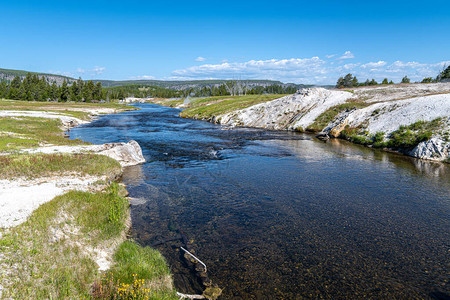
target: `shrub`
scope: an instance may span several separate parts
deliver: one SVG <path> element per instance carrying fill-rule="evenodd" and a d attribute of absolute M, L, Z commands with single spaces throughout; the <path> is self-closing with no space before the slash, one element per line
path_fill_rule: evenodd
<path fill-rule="evenodd" d="M 437 118 L 431 121 L 418 121 L 408 126 L 400 126 L 399 129 L 391 133 L 389 137 L 390 139 L 386 146 L 393 148 L 412 148 L 416 146 L 421 142 L 426 141 L 430 139 L 433 133 L 433 131 L 437 130 L 442 122 L 442 118 Z"/>

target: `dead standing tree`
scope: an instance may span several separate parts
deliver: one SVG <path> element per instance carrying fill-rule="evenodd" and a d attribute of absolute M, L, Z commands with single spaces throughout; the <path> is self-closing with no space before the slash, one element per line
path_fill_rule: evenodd
<path fill-rule="evenodd" d="M 224 83 L 224 85 L 227 91 L 231 96 L 235 96 L 246 95 L 246 94 L 249 89 L 248 83 L 244 81 L 240 80 L 232 80 Z"/>

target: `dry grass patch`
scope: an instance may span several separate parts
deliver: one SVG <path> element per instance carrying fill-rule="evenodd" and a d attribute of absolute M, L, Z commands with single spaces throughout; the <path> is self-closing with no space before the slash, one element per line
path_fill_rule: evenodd
<path fill-rule="evenodd" d="M 2 171 L 0 174 L 0 179 L 7 179 L 21 177 L 31 178 L 40 177 L 47 177 L 57 175 L 65 175 L 70 174 L 100 176 L 107 174 L 112 179 L 117 178 L 121 172 L 121 165 L 115 160 L 106 156 L 93 154 L 58 154 L 16 154 L 0 156 L 0 168 Z"/>
<path fill-rule="evenodd" d="M 72 140 L 65 138 L 62 129 L 62 122 L 57 119 L 36 118 L 30 117 L 22 117 L 18 118 L 8 117 L 0 118 L 0 132 L 4 133 L 0 138 L 0 152 L 11 151 L 26 148 L 30 146 L 38 146 L 43 144 L 64 145 L 76 145 L 89 144 L 78 139 Z"/>

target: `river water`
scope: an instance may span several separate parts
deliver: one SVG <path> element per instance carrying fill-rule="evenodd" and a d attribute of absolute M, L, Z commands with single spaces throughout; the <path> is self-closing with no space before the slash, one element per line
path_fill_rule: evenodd
<path fill-rule="evenodd" d="M 79 138 L 93 143 L 124 142 L 134 139 L 140 144 L 147 162 L 142 165 L 125 168 L 123 180 L 133 198 L 131 208 L 134 239 L 143 245 L 153 245 L 163 253 L 172 269 L 176 290 L 186 293 L 201 293 L 202 287 L 191 266 L 182 258 L 180 233 L 188 239 L 197 256 L 207 265 L 209 278 L 223 289 L 222 299 L 375 298 L 424 298 L 445 299 L 450 293 L 449 279 L 450 261 L 450 166 L 445 164 L 423 161 L 358 146 L 342 141 L 321 142 L 308 135 L 240 128 L 231 129 L 201 121 L 179 118 L 179 110 L 150 104 L 136 104 L 141 110 L 99 117 L 95 122 L 72 129 L 71 138 Z"/>

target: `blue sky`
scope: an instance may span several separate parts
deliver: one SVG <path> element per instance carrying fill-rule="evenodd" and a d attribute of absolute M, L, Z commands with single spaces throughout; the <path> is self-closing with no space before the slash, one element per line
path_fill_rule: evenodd
<path fill-rule="evenodd" d="M 121 1 L 0 1 L 0 68 L 20 69 L 43 72 L 52 72 L 87 79 L 97 78 L 118 80 L 151 78 L 164 80 L 217 78 L 222 79 L 271 79 L 299 83 L 333 84 L 339 76 L 350 72 L 357 75 L 361 82 L 370 77 L 380 80 L 386 77 L 398 82 L 405 74 L 414 80 L 437 75 L 444 65 L 450 64 L 450 1 L 444 1 L 310 1 Z"/>

